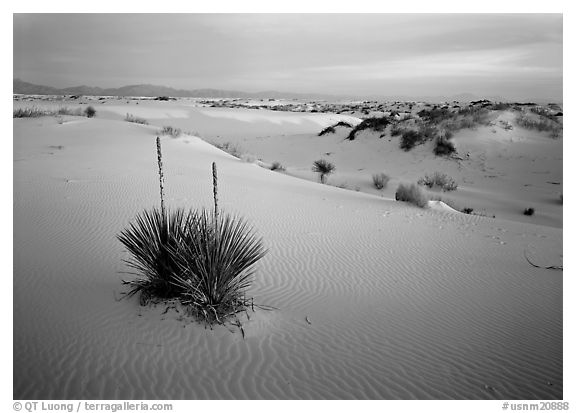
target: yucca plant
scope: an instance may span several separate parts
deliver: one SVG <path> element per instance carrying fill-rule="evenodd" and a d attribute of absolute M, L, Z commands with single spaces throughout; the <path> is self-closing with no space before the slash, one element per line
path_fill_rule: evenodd
<path fill-rule="evenodd" d="M 135 272 L 137 279 L 123 282 L 130 287 L 127 297 L 140 293 L 140 302 L 144 305 L 154 300 L 176 299 L 186 307 L 193 316 L 208 323 L 224 323 L 227 318 L 244 310 L 249 304 L 245 297 L 246 289 L 250 286 L 254 272 L 254 264 L 266 254 L 261 238 L 256 236 L 252 228 L 240 217 L 220 214 L 218 206 L 218 180 L 216 164 L 212 165 L 214 212 L 191 210 L 187 212 L 181 209 L 170 211 L 164 206 L 164 179 L 160 139 L 157 137 L 157 145 L 161 206 L 137 215 L 135 221 L 117 237 L 132 255 L 126 262 Z M 244 335 L 243 330 L 238 320 L 238 325 Z"/>
<path fill-rule="evenodd" d="M 128 228 L 121 232 L 118 236 L 119 241 L 123 244 L 131 255 L 131 258 L 125 261 L 134 271 L 138 278 L 123 283 L 130 287 L 127 295 L 131 296 L 140 293 L 140 302 L 144 305 L 154 298 L 165 299 L 177 297 L 179 293 L 173 281 L 173 277 L 177 274 L 177 268 L 172 251 L 180 245 L 182 235 L 187 224 L 193 220 L 193 213 L 179 209 L 172 211 L 165 211 L 154 208 L 138 214 Z"/>
<path fill-rule="evenodd" d="M 195 215 L 190 215 L 177 244 L 176 248 L 171 249 L 176 267 L 172 277 L 175 288 L 179 291 L 181 301 L 194 316 L 209 323 L 222 323 L 229 317 L 245 309 L 248 304 L 245 292 L 252 282 L 255 263 L 266 254 L 261 238 L 257 237 L 254 231 L 242 218 L 229 215 L 218 217 L 207 211 L 203 211 Z"/>
<path fill-rule="evenodd" d="M 322 159 L 315 161 L 313 164 L 312 171 L 318 173 L 320 178 L 320 183 L 325 183 L 326 181 L 326 176 L 334 172 L 336 168 L 335 169 L 335 165 L 323 159 Z"/>

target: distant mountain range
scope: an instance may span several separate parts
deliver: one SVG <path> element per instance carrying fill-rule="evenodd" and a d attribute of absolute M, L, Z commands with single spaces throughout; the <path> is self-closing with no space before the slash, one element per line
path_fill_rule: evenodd
<path fill-rule="evenodd" d="M 226 90 L 212 89 L 204 89 L 184 90 L 161 86 L 145 84 L 123 86 L 119 88 L 105 88 L 86 86 L 78 86 L 59 89 L 53 87 L 33 84 L 19 79 L 13 79 L 13 94 L 48 95 L 75 95 L 98 96 L 136 96 L 157 97 L 161 96 L 178 97 L 215 98 L 230 98 L 261 99 L 268 98 L 279 99 L 283 98 L 288 99 L 305 99 L 330 100 L 346 98 L 345 96 L 339 96 L 323 94 L 306 94 L 272 91 L 265 91 L 253 93 Z"/>
<path fill-rule="evenodd" d="M 175 97 L 218 98 L 263 99 L 325 100 L 330 101 L 349 99 L 360 100 L 409 101 L 425 101 L 430 102 L 453 101 L 468 102 L 485 98 L 495 101 L 506 101 L 500 97 L 482 97 L 469 93 L 464 93 L 452 96 L 362 96 L 294 93 L 289 92 L 267 91 L 252 93 L 236 91 L 213 89 L 198 89 L 190 90 L 176 89 L 169 87 L 145 84 L 123 86 L 119 88 L 105 88 L 86 86 L 85 85 L 65 88 L 57 88 L 29 83 L 19 79 L 13 79 L 13 94 L 42 95 L 75 95 L 98 96 L 128 96 L 133 97 L 137 96 L 156 97 L 164 96 Z"/>

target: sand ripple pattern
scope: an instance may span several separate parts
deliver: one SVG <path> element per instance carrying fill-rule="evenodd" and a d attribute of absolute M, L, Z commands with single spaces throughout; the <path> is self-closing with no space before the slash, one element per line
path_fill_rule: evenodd
<path fill-rule="evenodd" d="M 21 159 L 37 152 L 38 158 L 14 163 L 14 399 L 547 399 L 562 398 L 562 273 L 533 268 L 523 259 L 522 251 L 529 247 L 548 257 L 562 251 L 562 230 L 419 209 L 376 197 L 302 181 L 236 160 L 193 138 L 189 144 L 169 139 L 164 140 L 167 196 L 172 206 L 210 206 L 210 164 L 214 159 L 219 165 L 221 204 L 228 212 L 241 214 L 253 223 L 271 251 L 261 263 L 251 293 L 257 302 L 278 307 L 276 311 L 258 311 L 243 319 L 246 339 L 233 327 L 218 327 L 211 331 L 161 307 L 142 308 L 135 300 L 119 300 L 126 255 L 115 236 L 139 210 L 157 204 L 154 137 L 133 128 L 100 121 L 91 126 L 73 125 L 55 135 L 48 127 L 25 126 L 16 134 L 15 157 Z M 41 155 L 45 134 L 56 137 L 66 150 L 50 155 Z"/>

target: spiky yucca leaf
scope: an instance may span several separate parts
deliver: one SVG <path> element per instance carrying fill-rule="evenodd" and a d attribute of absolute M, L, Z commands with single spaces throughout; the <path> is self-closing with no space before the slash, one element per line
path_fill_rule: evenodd
<path fill-rule="evenodd" d="M 239 311 L 246 305 L 243 298 L 246 289 L 250 286 L 254 272 L 253 265 L 267 253 L 263 246 L 261 238 L 257 237 L 251 227 L 241 218 L 228 215 L 219 217 L 217 226 L 213 214 L 203 211 L 189 220 L 176 248 L 171 248 L 177 268 L 176 274 L 173 278 L 175 288 L 182 292 L 182 302 L 191 306 L 197 315 L 209 322 L 222 322 L 226 317 Z"/>
<path fill-rule="evenodd" d="M 184 232 L 184 227 L 195 220 L 194 212 L 187 213 L 180 209 L 169 211 L 164 214 L 159 210 L 155 208 L 138 214 L 128 228 L 121 232 L 118 236 L 119 241 L 127 248 L 131 255 L 131 259 L 125 260 L 128 266 L 135 270 L 136 279 L 126 282 L 131 287 L 128 296 L 141 292 L 141 301 L 144 305 L 151 297 L 166 298 L 171 298 L 177 295 L 173 278 L 178 272 L 170 249 L 179 245 L 181 236 Z"/>
<path fill-rule="evenodd" d="M 334 172 L 336 168 L 335 169 L 335 165 L 329 162 L 324 159 L 319 159 L 321 160 L 316 160 L 313 164 L 312 171 L 317 173 L 319 174 L 321 183 L 325 183 L 326 174 L 327 175 L 328 175 Z"/>

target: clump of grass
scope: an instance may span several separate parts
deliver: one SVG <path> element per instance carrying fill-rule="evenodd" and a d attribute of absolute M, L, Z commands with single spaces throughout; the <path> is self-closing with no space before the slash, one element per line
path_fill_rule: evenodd
<path fill-rule="evenodd" d="M 162 135 L 168 135 L 173 137 L 176 138 L 181 135 L 182 132 L 181 129 L 172 127 L 173 126 L 163 126 L 162 130 L 159 133 Z"/>
<path fill-rule="evenodd" d="M 31 117 L 32 118 L 46 116 L 50 115 L 51 114 L 47 111 L 38 107 L 33 106 L 35 107 L 30 107 L 18 108 L 13 110 L 13 117 L 16 118 L 27 118 Z"/>
<path fill-rule="evenodd" d="M 131 254 L 131 258 L 125 262 L 136 271 L 137 279 L 123 282 L 129 286 L 128 297 L 139 293 L 141 305 L 169 300 L 178 300 L 192 316 L 209 324 L 224 323 L 230 318 L 247 309 L 249 305 L 254 309 L 254 304 L 246 299 L 246 290 L 251 285 L 255 265 L 266 253 L 262 240 L 241 217 L 229 215 L 221 215 L 218 206 L 218 192 L 216 163 L 212 165 L 214 212 L 201 211 L 167 210 L 164 205 L 164 179 L 160 141 L 157 137 L 157 145 L 161 206 L 139 214 L 134 222 L 117 237 Z M 236 324 L 245 335 L 238 319 Z"/>
<path fill-rule="evenodd" d="M 396 201 L 408 202 L 413 204 L 421 208 L 425 208 L 428 204 L 428 199 L 426 195 L 417 185 L 413 184 L 408 185 L 400 184 L 397 189 L 395 196 Z"/>
<path fill-rule="evenodd" d="M 96 115 L 96 111 L 93 106 L 89 106 L 84 110 L 84 114 L 89 118 L 91 118 L 95 116 Z"/>
<path fill-rule="evenodd" d="M 286 170 L 286 169 L 280 162 L 276 161 L 274 162 L 273 162 L 269 170 L 276 171 L 282 172 Z"/>
<path fill-rule="evenodd" d="M 73 109 L 66 107 L 61 107 L 56 110 L 55 114 L 60 115 L 83 116 L 83 113 L 81 108 L 77 108 Z"/>
<path fill-rule="evenodd" d="M 550 136 L 553 138 L 557 138 L 561 136 L 562 132 L 562 125 L 555 121 L 545 117 L 536 115 L 535 116 L 531 116 L 525 113 L 517 114 L 515 121 L 517 125 L 523 128 L 531 130 L 537 130 L 540 132 L 550 132 Z"/>
<path fill-rule="evenodd" d="M 531 216 L 534 215 L 535 211 L 535 209 L 531 207 L 529 207 L 524 210 L 523 214 L 527 216 Z"/>
<path fill-rule="evenodd" d="M 336 170 L 335 165 L 323 159 L 319 159 L 313 163 L 312 171 L 319 174 L 320 182 L 324 184 L 326 181 L 326 177 L 331 174 Z"/>
<path fill-rule="evenodd" d="M 473 208 L 467 207 L 464 208 L 460 211 L 465 214 L 472 214 L 473 210 Z"/>
<path fill-rule="evenodd" d="M 146 125 L 148 125 L 148 121 L 146 119 L 135 116 L 129 113 L 127 113 L 124 119 L 124 120 L 128 122 Z"/>
<path fill-rule="evenodd" d="M 456 190 L 458 186 L 454 179 L 450 177 L 446 174 L 438 172 L 434 172 L 430 177 L 427 173 L 423 178 L 418 179 L 418 185 L 422 185 L 426 186 L 430 188 L 438 187 L 445 191 L 451 191 Z"/>
<path fill-rule="evenodd" d="M 376 189 L 380 190 L 384 189 L 387 185 L 390 179 L 390 177 L 384 173 L 379 173 L 377 174 L 373 174 L 372 177 L 373 184 Z"/>

